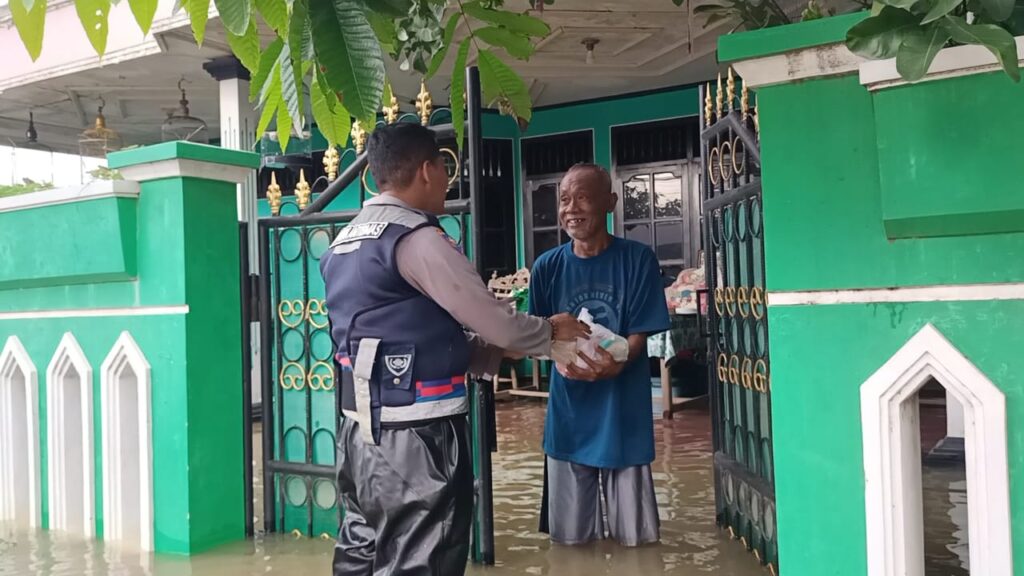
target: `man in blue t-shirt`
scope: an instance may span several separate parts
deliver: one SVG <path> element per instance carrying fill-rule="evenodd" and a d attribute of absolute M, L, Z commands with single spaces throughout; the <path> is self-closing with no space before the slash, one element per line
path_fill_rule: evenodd
<path fill-rule="evenodd" d="M 657 260 L 649 246 L 610 235 L 605 224 L 617 201 L 608 172 L 592 163 L 571 167 L 559 186 L 558 222 L 573 240 L 545 253 L 534 264 L 530 285 L 530 314 L 548 316 L 562 312 L 577 315 L 586 307 L 597 322 L 629 340 L 628 361 L 620 363 L 600 347 L 596 359 L 581 355 L 586 367 L 557 365 L 551 379 L 544 438 L 546 460 L 546 503 L 547 531 L 556 544 L 581 544 L 605 537 L 606 528 L 602 512 L 602 495 L 609 536 L 629 547 L 658 541 L 659 520 L 650 465 L 655 456 L 653 430 L 651 378 L 646 346 L 647 336 L 669 329 L 669 318 Z"/>

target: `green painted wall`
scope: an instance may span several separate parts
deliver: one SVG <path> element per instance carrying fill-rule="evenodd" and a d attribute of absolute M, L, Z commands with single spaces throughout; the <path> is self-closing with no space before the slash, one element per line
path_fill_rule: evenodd
<path fill-rule="evenodd" d="M 139 198 L 101 199 L 2 213 L 4 230 L 22 231 L 0 240 L 5 249 L 18 256 L 0 267 L 27 288 L 0 285 L 0 313 L 44 311 L 87 311 L 95 317 L 21 318 L 0 316 L 0 344 L 17 335 L 38 370 L 41 462 L 41 513 L 46 529 L 52 496 L 46 478 L 50 463 L 47 451 L 47 367 L 64 333 L 71 332 L 80 344 L 92 369 L 96 533 L 100 539 L 104 534 L 102 468 L 101 364 L 122 331 L 130 332 L 151 365 L 154 516 L 154 542 L 157 552 L 191 554 L 244 536 L 242 453 L 241 326 L 238 229 L 235 184 L 185 177 L 142 182 Z M 179 158 L 255 167 L 256 155 L 220 151 L 211 147 L 173 143 L 111 155 L 110 165 L 118 167 Z M 136 310 L 148 306 L 188 306 L 187 314 Z M 118 273 L 97 273 L 104 265 L 108 271 L 120 266 Z M 96 309 L 119 309 L 108 313 Z"/>
<path fill-rule="evenodd" d="M 1020 121 L 1012 103 L 1020 102 L 1020 89 L 994 74 L 931 82 L 871 93 L 852 75 L 761 88 L 757 93 L 760 116 L 766 271 L 768 294 L 783 292 L 1011 282 L 1024 282 L 1024 234 L 971 229 L 972 223 L 993 221 L 989 214 L 977 220 L 974 207 L 989 212 L 1018 210 L 1021 194 L 1012 169 L 996 171 L 995 149 L 1014 152 L 1019 148 L 1008 126 Z M 769 320 L 775 473 L 781 575 L 788 576 L 865 576 L 866 569 L 864 480 L 859 397 L 861 384 L 927 323 L 932 323 L 1006 394 L 1011 493 L 1024 491 L 1024 355 L 1024 301 L 978 302 L 770 306 Z M 1013 521 L 1024 526 L 1024 502 L 1011 498 Z M 906 236 L 936 236 L 893 238 L 892 216 L 900 215 Z M 1014 533 L 1014 552 L 1019 559 L 1024 551 L 1024 536 Z M 765 54 L 778 48 L 769 42 Z"/>
<path fill-rule="evenodd" d="M 1001 302 L 911 303 L 907 304 L 771 307 L 769 316 L 772 359 L 773 426 L 781 576 L 864 576 L 866 572 L 866 532 L 859 387 L 928 322 L 933 324 L 1006 394 L 1011 505 L 1011 520 L 1014 526 L 1024 526 L 1024 501 L 1014 496 L 1024 494 L 1024 359 L 1024 301 L 1005 301 Z M 1014 557 L 1024 557 L 1024 532 L 1013 531 Z M 1019 561 L 1014 574 L 1024 574 Z"/>
<path fill-rule="evenodd" d="M 134 199 L 109 197 L 95 200 L 41 207 L 14 212 L 0 213 L 0 289 L 5 289 L 102 282 L 128 279 L 135 275 L 136 203 Z M 103 245 L 105 250 L 87 250 L 86 247 Z M 91 226 L 81 227 L 80 222 L 89 222 Z M 31 246 L 32 250 L 18 249 Z"/>

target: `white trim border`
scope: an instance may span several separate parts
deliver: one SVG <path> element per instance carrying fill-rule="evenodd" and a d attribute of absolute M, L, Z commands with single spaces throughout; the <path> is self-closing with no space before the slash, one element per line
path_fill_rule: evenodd
<path fill-rule="evenodd" d="M 993 54 L 985 47 L 978 45 L 965 45 L 943 49 L 937 55 L 925 77 L 917 82 L 930 81 L 978 74 L 1001 70 L 1001 67 Z M 860 65 L 860 83 L 872 91 L 910 84 L 900 76 L 896 67 L 895 59 L 888 60 L 866 61 Z M 1024 36 L 1015 37 L 1020 63 L 1024 65 Z"/>
<path fill-rule="evenodd" d="M 120 180 L 110 181 L 97 180 L 84 185 L 22 194 L 0 199 L 0 213 L 17 211 L 56 205 L 113 197 L 138 198 L 140 189 L 138 182 Z"/>
<path fill-rule="evenodd" d="M 867 576 L 924 576 L 924 532 L 922 507 L 921 450 L 917 391 L 934 377 L 963 406 L 966 428 L 965 434 L 967 491 L 970 508 L 968 532 L 970 573 L 988 576 L 1013 576 L 1005 398 L 1003 392 L 992 382 L 932 325 L 927 324 L 860 386 L 867 538 Z"/>
<path fill-rule="evenodd" d="M 38 386 L 38 371 L 18 337 L 13 335 L 8 337 L 0 355 L 0 461 L 4 464 L 0 470 L 10 475 L 4 480 L 5 486 L 0 488 L 0 520 L 17 520 L 13 474 L 25 472 L 28 478 L 28 504 L 30 512 L 28 525 L 33 528 L 41 527 L 41 491 Z M 19 470 L 13 461 L 14 449 L 10 444 L 14 436 L 6 426 L 18 422 L 14 411 L 25 414 L 27 446 L 29 470 Z M 25 404 L 18 407 L 5 400 L 13 398 L 13 394 L 4 390 L 4 384 L 12 388 L 15 384 L 13 376 L 16 371 L 21 373 L 25 390 Z"/>
<path fill-rule="evenodd" d="M 1024 283 L 1006 283 L 1004 284 L 980 284 L 946 285 L 873 289 L 860 289 L 805 291 L 769 292 L 767 296 L 768 307 L 851 304 L 898 303 L 944 301 L 1024 300 Z"/>
<path fill-rule="evenodd" d="M 243 183 L 255 170 L 251 168 L 189 159 L 174 158 L 163 160 L 126 166 L 119 169 L 120 173 L 127 179 L 143 182 L 166 178 L 188 177 L 227 182 L 235 184 Z"/>
<path fill-rule="evenodd" d="M 73 318 L 108 317 L 164 316 L 169 315 L 187 315 L 190 310 L 188 305 L 172 305 L 170 306 L 132 307 L 118 308 L 103 308 L 48 310 L 17 312 L 0 312 L 0 321 L 11 320 L 46 319 Z"/>
<path fill-rule="evenodd" d="M 843 43 L 833 43 L 752 59 L 738 61 L 731 64 L 748 88 L 753 89 L 821 77 L 845 75 L 856 73 L 864 59 L 851 52 Z"/>

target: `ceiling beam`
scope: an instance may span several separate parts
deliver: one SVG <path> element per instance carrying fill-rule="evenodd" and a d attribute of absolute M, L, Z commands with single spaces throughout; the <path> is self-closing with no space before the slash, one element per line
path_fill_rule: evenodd
<path fill-rule="evenodd" d="M 74 90 L 69 89 L 67 93 L 78 117 L 80 126 L 84 128 L 87 124 L 87 119 L 79 93 Z"/>

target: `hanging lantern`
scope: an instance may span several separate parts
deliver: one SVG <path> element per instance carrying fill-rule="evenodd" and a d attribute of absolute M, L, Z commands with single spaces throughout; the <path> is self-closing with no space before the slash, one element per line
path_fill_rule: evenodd
<path fill-rule="evenodd" d="M 79 138 L 79 151 L 81 156 L 90 157 L 103 157 L 111 152 L 119 150 L 122 146 L 122 141 L 118 132 L 107 127 L 103 111 L 106 102 L 102 99 L 94 125 L 82 132 Z"/>
<path fill-rule="evenodd" d="M 36 156 L 36 160 L 41 156 L 47 156 L 49 171 L 46 182 L 53 183 L 53 148 L 38 141 L 38 135 L 34 123 L 34 114 L 30 110 L 30 117 L 28 126 L 25 135 L 25 139 L 20 141 L 8 140 L 12 149 L 12 158 L 14 167 L 19 166 L 18 158 L 20 151 L 26 151 L 28 155 Z M 39 165 L 38 159 L 31 164 Z"/>
<path fill-rule="evenodd" d="M 180 80 L 177 87 L 181 93 L 181 99 L 178 107 L 165 121 L 161 127 L 162 141 L 187 141 L 206 144 L 209 140 L 207 125 L 203 120 L 190 115 L 189 105 L 184 88 L 182 86 L 184 80 Z"/>

